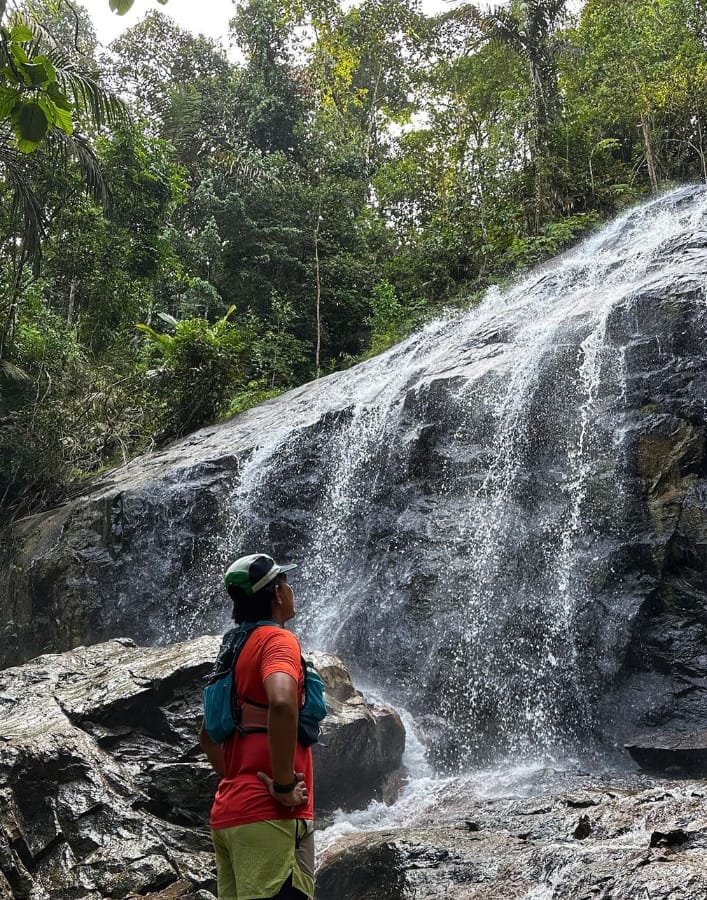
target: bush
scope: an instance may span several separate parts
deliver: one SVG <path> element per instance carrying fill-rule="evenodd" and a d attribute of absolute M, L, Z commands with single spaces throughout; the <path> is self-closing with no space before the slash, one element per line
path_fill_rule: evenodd
<path fill-rule="evenodd" d="M 228 407 L 229 399 L 233 392 L 244 387 L 247 382 L 246 358 L 253 339 L 251 327 L 246 323 L 239 326 L 230 322 L 231 309 L 224 317 L 213 324 L 202 318 L 190 318 L 178 322 L 167 316 L 161 317 L 174 327 L 174 335 L 158 333 L 145 324 L 136 326 L 150 338 L 162 360 L 162 366 L 151 374 L 161 402 L 159 439 L 163 440 L 181 436 L 216 420 Z"/>
<path fill-rule="evenodd" d="M 371 329 L 371 337 L 370 354 L 374 355 L 383 351 L 407 336 L 421 320 L 426 306 L 421 300 L 405 305 L 399 299 L 392 284 L 384 279 L 373 288 L 373 296 L 371 300 L 371 313 L 367 321 Z"/>

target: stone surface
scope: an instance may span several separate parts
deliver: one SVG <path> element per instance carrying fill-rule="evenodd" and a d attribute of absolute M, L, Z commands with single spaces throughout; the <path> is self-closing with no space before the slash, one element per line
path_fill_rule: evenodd
<path fill-rule="evenodd" d="M 363 807 L 372 799 L 393 801 L 399 785 L 401 759 L 405 748 L 405 731 L 398 714 L 389 708 L 373 706 L 353 687 L 348 673 L 338 658 L 327 654 L 310 654 L 327 688 L 328 715 L 324 722 L 320 742 L 313 747 L 315 770 L 316 790 L 326 798 L 325 809 L 338 808 L 349 810 Z"/>
<path fill-rule="evenodd" d="M 321 856 L 315 900 L 406 900 L 411 897 L 452 900 L 627 900 L 702 900 L 707 894 L 707 829 L 705 782 L 657 783 L 647 786 L 613 787 L 584 778 L 585 787 L 578 791 L 555 790 L 524 799 L 474 800 L 462 779 L 447 796 L 439 796 L 439 807 L 424 821 L 407 828 L 346 836 L 338 841 Z"/>
<path fill-rule="evenodd" d="M 217 781 L 198 746 L 203 678 L 210 670 L 221 639 L 207 636 L 188 642 L 157 648 L 136 647 L 130 639 L 117 640 L 57 655 L 46 655 L 0 673 L 0 897 L 30 898 L 92 898 L 142 896 L 204 900 L 216 892 L 207 819 Z M 330 745 L 319 754 L 315 798 L 317 814 L 370 799 L 382 792 L 389 776 L 400 767 L 405 735 L 396 712 L 365 703 L 336 658 L 329 656 L 321 659 L 325 683 L 331 678 L 335 693 L 348 695 L 348 701 L 331 696 L 332 716 L 325 726 Z M 341 768 L 358 773 L 358 783 L 337 780 Z"/>
<path fill-rule="evenodd" d="M 8 665 L 42 652 L 127 634 L 142 643 L 161 643 L 225 629 L 229 608 L 220 581 L 227 560 L 260 547 L 302 563 L 295 577 L 299 608 L 298 630 L 314 646 L 336 653 L 414 714 L 432 757 L 448 770 L 529 747 L 617 746 L 653 728 L 679 732 L 707 727 L 707 462 L 705 453 L 707 217 L 704 188 L 689 188 L 630 214 L 582 247 L 467 314 L 437 323 L 377 359 L 317 381 L 103 476 L 67 505 L 16 524 L 2 535 L 5 564 L 0 570 L 0 662 Z"/>
<path fill-rule="evenodd" d="M 625 746 L 630 754 L 643 769 L 653 772 L 703 776 L 707 775 L 707 729 L 695 732 L 677 733 L 659 733 L 646 734 L 635 738 Z"/>

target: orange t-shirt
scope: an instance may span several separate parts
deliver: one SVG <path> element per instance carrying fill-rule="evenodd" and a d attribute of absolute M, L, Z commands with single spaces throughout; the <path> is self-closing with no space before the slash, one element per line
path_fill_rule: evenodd
<path fill-rule="evenodd" d="M 313 772 L 311 748 L 305 748 L 297 741 L 294 762 L 294 771 L 303 772 L 309 795 L 308 803 L 304 806 L 288 809 L 271 797 L 266 787 L 257 777 L 257 772 L 261 770 L 272 777 L 268 737 L 265 732 L 242 735 L 236 732 L 223 743 L 225 775 L 219 784 L 211 812 L 210 825 L 216 829 L 274 819 L 313 819 Z M 249 636 L 236 664 L 236 681 L 239 700 L 246 698 L 258 704 L 267 706 L 267 695 L 263 682 L 266 677 L 275 673 L 286 673 L 298 682 L 298 700 L 301 705 L 304 688 L 304 674 L 302 670 L 300 646 L 295 636 L 281 627 L 262 625 Z"/>

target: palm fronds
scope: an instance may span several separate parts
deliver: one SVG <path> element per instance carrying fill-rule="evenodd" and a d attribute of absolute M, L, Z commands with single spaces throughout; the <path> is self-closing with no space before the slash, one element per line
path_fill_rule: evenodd
<path fill-rule="evenodd" d="M 69 136 L 55 130 L 49 134 L 47 147 L 57 167 L 64 168 L 68 166 L 71 158 L 77 162 L 81 173 L 84 186 L 90 196 L 97 202 L 103 205 L 109 201 L 109 191 L 94 150 L 87 138 L 80 134 L 75 133 Z"/>
<path fill-rule="evenodd" d="M 274 171 L 268 168 L 262 156 L 247 150 L 234 150 L 218 149 L 213 154 L 213 158 L 218 168 L 225 178 L 233 183 L 238 187 L 245 187 L 255 184 L 269 184 L 280 187 L 281 183 Z"/>
<path fill-rule="evenodd" d="M 57 49 L 49 49 L 45 54 L 56 70 L 57 78 L 71 98 L 77 111 L 88 116 L 92 124 L 98 127 L 119 125 L 130 119 L 126 104 L 116 95 L 103 88 L 95 78 L 81 70 L 66 53 Z"/>
<path fill-rule="evenodd" d="M 55 167 L 67 168 L 70 158 L 77 161 L 86 189 L 99 203 L 107 200 L 107 190 L 94 152 L 87 138 L 75 132 L 76 120 L 96 128 L 120 126 L 130 118 L 126 105 L 119 97 L 103 87 L 94 72 L 89 72 L 57 45 L 50 32 L 42 26 L 40 18 L 31 12 L 28 16 L 14 11 L 11 21 L 12 30 L 3 29 L 0 35 L 0 52 L 6 64 L 0 85 L 9 88 L 21 101 L 28 89 L 22 76 L 13 66 L 42 65 L 45 81 L 31 89 L 33 104 L 38 108 L 53 110 L 53 120 L 42 111 L 48 126 L 47 136 L 39 134 L 27 147 L 17 139 L 17 126 L 10 108 L 0 118 L 0 175 L 6 179 L 12 193 L 12 210 L 28 258 L 38 260 L 45 231 L 45 210 L 32 188 L 30 151 L 43 143 Z M 22 37 L 11 37 L 19 26 Z M 38 91 L 45 97 L 39 100 L 35 96 Z"/>
<path fill-rule="evenodd" d="M 483 32 L 492 40 L 508 45 L 518 52 L 523 53 L 527 48 L 527 35 L 522 27 L 520 20 L 510 11 L 501 7 L 492 10 L 485 14 L 480 14 L 479 19 Z"/>
<path fill-rule="evenodd" d="M 45 210 L 32 189 L 28 175 L 28 158 L 9 145 L 9 133 L 6 133 L 4 141 L 0 136 L 0 173 L 4 174 L 12 192 L 12 216 L 20 225 L 23 242 L 27 255 L 31 258 L 37 258 L 40 254 L 42 241 L 45 234 Z"/>
<path fill-rule="evenodd" d="M 0 361 L 0 377 L 9 381 L 18 382 L 25 382 L 31 380 L 30 375 L 23 369 L 5 358 Z"/>

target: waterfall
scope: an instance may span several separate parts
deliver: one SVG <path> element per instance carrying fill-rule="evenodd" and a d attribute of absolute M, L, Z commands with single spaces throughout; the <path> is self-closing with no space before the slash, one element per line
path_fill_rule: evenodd
<path fill-rule="evenodd" d="M 622 590 L 618 562 L 625 553 L 630 511 L 636 500 L 629 450 L 633 411 L 641 403 L 633 339 L 621 325 L 637 316 L 636 303 L 658 280 L 704 284 L 673 245 L 692 234 L 704 242 L 707 196 L 704 190 L 686 187 L 630 211 L 552 263 L 538 269 L 503 291 L 494 287 L 476 309 L 445 315 L 385 354 L 309 387 L 307 422 L 290 425 L 285 417 L 262 441 L 243 467 L 231 495 L 229 521 L 217 555 L 222 559 L 263 547 L 297 559 L 301 567 L 293 578 L 299 609 L 296 627 L 306 645 L 334 652 L 412 712 L 431 758 L 450 769 L 503 754 L 562 753 L 594 735 L 597 699 L 621 665 L 627 638 L 614 611 Z M 660 355 L 660 334 L 655 334 L 651 353 Z"/>

